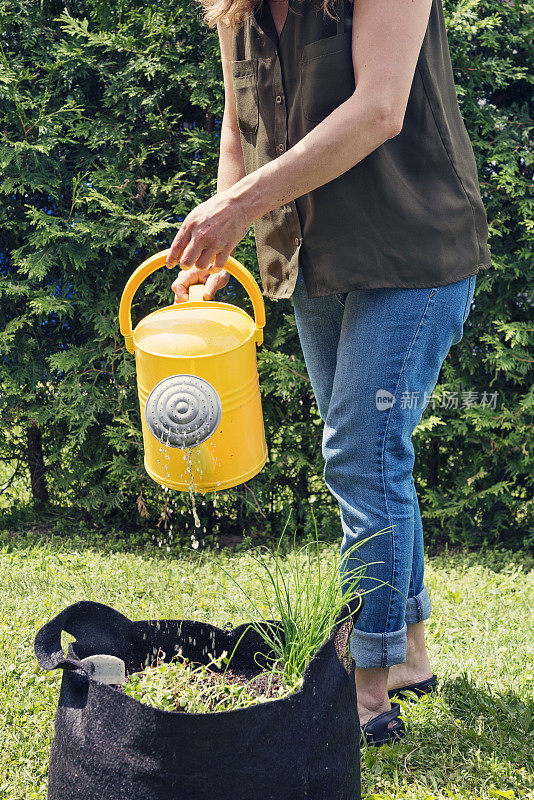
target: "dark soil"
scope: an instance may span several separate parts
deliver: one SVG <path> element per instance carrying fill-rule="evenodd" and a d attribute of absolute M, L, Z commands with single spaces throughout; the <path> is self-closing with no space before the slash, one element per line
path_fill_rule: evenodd
<path fill-rule="evenodd" d="M 247 691 L 254 695 L 269 698 L 277 696 L 280 689 L 285 691 L 289 688 L 282 676 L 278 673 L 268 673 L 264 672 L 255 675 L 252 671 L 248 672 L 244 671 L 233 671 L 229 668 L 225 674 L 221 673 L 213 672 L 203 680 L 207 685 L 216 686 L 223 683 L 237 685 L 247 685 Z"/>
<path fill-rule="evenodd" d="M 210 670 L 208 674 L 201 678 L 195 675 L 195 682 L 200 681 L 206 686 L 215 688 L 224 684 L 247 686 L 247 691 L 251 695 L 268 699 L 278 697 L 280 692 L 285 693 L 289 688 L 282 674 L 278 672 L 263 671 L 258 673 L 256 669 L 232 669 L 228 667 L 225 671 Z M 352 629 L 352 622 L 349 618 L 340 626 L 334 639 L 335 650 L 340 662 L 349 675 L 354 675 L 354 661 L 349 650 L 349 640 Z M 209 710 L 221 710 L 217 707 L 218 699 L 215 691 L 212 704 L 208 704 Z M 180 712 L 186 710 L 180 704 L 178 695 L 175 695 L 175 711 Z M 158 657 L 165 657 L 165 653 L 159 652 Z M 190 662 L 192 668 L 198 665 L 194 662 Z M 116 689 L 123 690 L 122 686 L 116 685 Z"/>
<path fill-rule="evenodd" d="M 279 690 L 285 693 L 289 688 L 282 674 L 277 672 L 258 672 L 254 670 L 234 670 L 227 668 L 225 672 L 213 670 L 203 677 L 195 676 L 195 683 L 201 683 L 205 686 L 215 688 L 224 684 L 246 686 L 249 694 L 254 696 L 268 698 L 275 698 L 279 696 Z M 209 710 L 221 710 L 218 705 L 219 699 L 217 692 L 214 692 L 211 701 L 207 703 Z M 185 711 L 185 707 L 180 705 L 178 694 L 175 694 L 175 708 L 177 712 Z M 124 691 L 123 686 L 114 684 L 114 688 L 120 691 Z M 196 662 L 190 661 L 191 668 L 198 666 Z"/>

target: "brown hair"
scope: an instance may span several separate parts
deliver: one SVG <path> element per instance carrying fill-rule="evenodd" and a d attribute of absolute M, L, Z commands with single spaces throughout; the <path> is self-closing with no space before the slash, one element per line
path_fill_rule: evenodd
<path fill-rule="evenodd" d="M 267 0 L 197 0 L 200 4 L 203 10 L 203 20 L 209 28 L 215 28 L 218 22 L 228 27 L 236 27 L 242 23 L 244 19 L 256 10 L 260 6 L 261 2 L 267 2 Z M 336 0 L 318 0 L 318 6 L 323 8 L 323 13 L 334 19 L 335 18 L 330 12 Z M 298 2 L 308 2 L 311 0 L 298 0 Z"/>

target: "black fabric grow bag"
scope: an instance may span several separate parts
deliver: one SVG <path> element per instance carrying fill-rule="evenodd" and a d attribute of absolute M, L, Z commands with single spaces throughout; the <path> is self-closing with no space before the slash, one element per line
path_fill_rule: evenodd
<path fill-rule="evenodd" d="M 91 655 L 108 654 L 123 659 L 128 674 L 143 669 L 161 648 L 169 660 L 180 647 L 184 657 L 206 663 L 209 653 L 232 652 L 247 624 L 227 631 L 203 622 L 184 620 L 132 621 L 106 605 L 83 600 L 68 607 L 37 632 L 35 650 L 39 664 L 46 669 L 64 669 L 49 765 L 48 800 L 360 800 L 359 742 L 360 734 L 352 658 L 340 661 L 352 624 L 338 622 L 329 640 L 321 647 L 308 664 L 301 689 L 284 698 L 238 710 L 200 714 L 162 711 L 139 702 L 113 687 L 95 681 L 79 661 Z M 268 648 L 258 633 L 249 628 L 236 649 L 232 664 L 252 669 L 256 652 L 268 653 Z M 62 630 L 75 636 L 65 655 L 61 647 Z M 362 606 L 352 612 L 355 620 Z"/>

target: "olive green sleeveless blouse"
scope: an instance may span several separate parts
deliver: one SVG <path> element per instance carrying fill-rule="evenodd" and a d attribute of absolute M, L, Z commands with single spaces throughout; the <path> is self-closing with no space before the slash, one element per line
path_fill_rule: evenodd
<path fill-rule="evenodd" d="M 300 265 L 309 297 L 317 297 L 364 288 L 401 288 L 434 287 L 458 281 L 492 264 L 487 242 L 488 229 L 472 146 L 458 106 L 441 0 L 433 0 L 428 24 L 415 71 L 402 130 L 339 177 L 258 218 L 254 223 L 256 247 L 264 295 L 274 299 L 291 297 Z M 353 4 L 347 0 L 335 0 L 335 21 L 322 13 L 322 0 L 289 0 L 289 10 L 279 38 L 266 0 L 233 31 L 232 78 L 245 167 L 247 174 L 284 153 L 353 93 L 355 87 L 351 48 Z"/>

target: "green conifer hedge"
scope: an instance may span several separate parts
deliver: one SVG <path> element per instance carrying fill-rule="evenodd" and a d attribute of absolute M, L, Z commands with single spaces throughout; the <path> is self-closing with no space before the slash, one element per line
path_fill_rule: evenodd
<path fill-rule="evenodd" d="M 197 3 L 142 0 L 0 0 L 0 465 L 0 501 L 12 510 L 29 506 L 31 514 L 81 514 L 94 522 L 126 528 L 165 526 L 188 507 L 187 495 L 168 496 L 144 472 L 133 356 L 125 352 L 116 317 L 120 295 L 129 274 L 146 256 L 169 246 L 182 218 L 215 191 L 223 89 L 217 33 L 204 27 Z M 461 343 L 450 351 L 435 394 L 415 435 L 417 455 L 416 478 L 428 535 L 440 535 L 452 542 L 527 541 L 532 522 L 532 395 L 529 348 L 532 337 L 532 198 L 531 97 L 532 13 L 519 0 L 482 0 L 468 3 L 444 1 L 458 99 L 475 152 L 489 224 L 493 267 L 478 277 L 475 303 Z M 293 508 L 292 524 L 307 528 L 311 502 L 322 530 L 337 532 L 337 510 L 322 481 L 321 426 L 304 365 L 289 301 L 267 302 L 266 344 L 258 354 L 270 462 L 256 479 L 200 507 L 207 536 L 218 531 L 277 532 Z M 171 275 L 163 269 L 137 294 L 134 321 L 171 300 Z M 252 229 L 237 249 L 236 257 L 257 273 Z M 239 287 L 231 283 L 222 298 L 248 305 Z"/>

